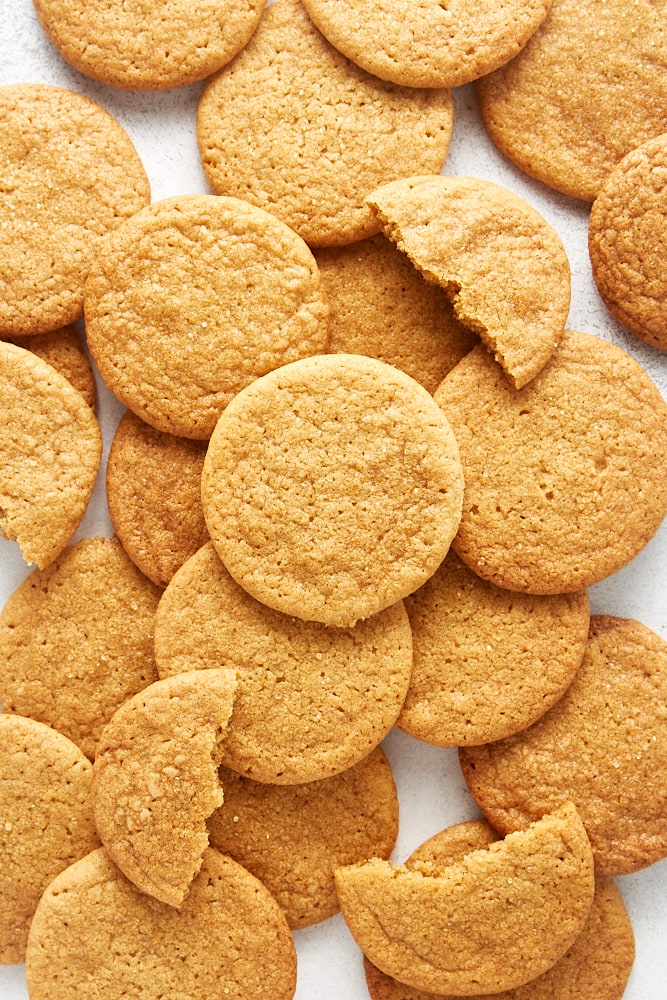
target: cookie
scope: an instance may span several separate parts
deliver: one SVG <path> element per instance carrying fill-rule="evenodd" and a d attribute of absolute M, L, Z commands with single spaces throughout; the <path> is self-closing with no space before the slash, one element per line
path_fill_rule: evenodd
<path fill-rule="evenodd" d="M 0 210 L 0 337 L 49 332 L 71 323 L 82 316 L 84 284 L 92 256 L 105 235 L 150 201 L 149 181 L 128 133 L 100 105 L 76 92 L 43 84 L 17 84 L 0 87 L 0 173 L 4 193 Z"/>
<path fill-rule="evenodd" d="M 324 290 L 330 306 L 330 324 L 329 349 L 330 353 L 349 353 L 370 356 L 401 369 L 432 393 L 452 368 L 477 343 L 478 337 L 457 321 L 445 292 L 436 285 L 428 284 L 407 258 L 382 233 L 348 246 L 316 249 L 315 254 Z"/>
<path fill-rule="evenodd" d="M 563 194 L 593 202 L 610 171 L 626 153 L 646 140 L 664 132 L 667 119 L 667 43 L 661 10 L 650 0 L 637 0 L 630 5 L 626 0 L 554 0 L 545 20 L 515 59 L 475 82 L 478 102 L 487 131 L 500 150 L 522 170 Z"/>
<path fill-rule="evenodd" d="M 260 784 L 226 769 L 220 769 L 225 802 L 209 819 L 210 845 L 232 857 L 258 877 L 282 907 L 291 928 L 300 929 L 322 921 L 334 915 L 339 910 L 333 877 L 334 868 L 375 857 L 388 858 L 394 846 L 398 830 L 398 802 L 390 765 L 379 746 L 365 759 L 342 773 L 320 781 L 287 786 Z"/>
<path fill-rule="evenodd" d="M 438 570 L 416 593 L 404 599 L 412 630 L 414 664 L 407 696 L 396 725 L 417 739 L 444 746 L 472 746 L 500 739 L 530 726 L 565 693 L 582 661 L 588 637 L 589 603 L 586 591 L 551 596 L 529 595 L 503 590 L 475 575 L 451 550 Z"/>
<path fill-rule="evenodd" d="M 408 0 L 388 5 L 379 0 L 342 3 L 338 0 L 303 0 L 311 18 L 328 40 L 351 60 L 382 79 L 413 87 L 453 87 L 468 83 L 504 64 L 515 56 L 543 21 L 552 0 L 515 0 L 499 5 L 492 0 L 480 4 L 464 0 L 445 3 L 435 0 L 415 4 Z"/>
<path fill-rule="evenodd" d="M 2 418 L 0 437 L 0 527 L 5 537 L 17 542 L 25 561 L 43 568 L 53 563 L 72 538 L 84 515 L 93 491 L 102 455 L 102 436 L 96 417 L 80 393 L 46 361 L 30 351 L 7 342 L 0 342 L 0 411 Z"/>
<path fill-rule="evenodd" d="M 211 667 L 235 668 L 238 680 L 234 711 L 224 740 L 223 763 L 253 780 L 281 785 L 326 779 L 361 761 L 387 734 L 398 717 L 408 686 L 412 665 L 411 631 L 405 609 L 400 602 L 349 629 L 339 629 L 285 615 L 255 600 L 231 578 L 209 542 L 177 572 L 161 598 L 155 620 L 155 656 L 160 676 L 166 677 L 186 671 Z"/>
<path fill-rule="evenodd" d="M 295 992 L 296 962 L 294 943 L 281 910 L 261 883 L 237 863 L 209 848 L 181 911 L 142 893 L 123 876 L 101 848 L 70 867 L 50 884 L 38 906 L 28 943 L 26 973 L 31 1000 L 67 1000 L 75 995 L 83 1000 L 123 1000 L 132 994 L 146 1000 L 181 996 L 196 1000 L 291 1000 Z"/>
<path fill-rule="evenodd" d="M 10 596 L 0 613 L 0 700 L 4 711 L 30 716 L 64 733 L 92 759 L 102 728 L 124 701 L 158 678 L 153 655 L 153 621 L 161 592 L 135 568 L 116 539 L 86 538 L 67 548 L 46 570 L 34 570 Z"/>
<path fill-rule="evenodd" d="M 349 626 L 390 606 L 419 587 L 441 563 L 459 524 L 463 486 L 457 443 L 443 412 L 421 385 L 397 369 L 376 360 L 355 355 L 339 354 L 303 359 L 261 378 L 237 395 L 221 416 L 207 450 L 202 481 L 202 500 L 207 527 L 220 558 L 233 578 L 258 600 L 287 614 L 336 626 Z"/>
<path fill-rule="evenodd" d="M 128 555 L 141 571 L 158 586 L 165 588 L 178 568 L 208 540 L 201 502 L 201 479 L 204 457 L 208 442 L 178 437 L 156 430 L 128 410 L 119 422 L 109 451 L 106 473 L 106 489 L 109 514 L 115 532 Z"/>
<path fill-rule="evenodd" d="M 98 847 L 91 802 L 91 764 L 74 744 L 61 734 L 39 722 L 16 715 L 0 714 L 0 897 L 0 964 L 24 963 L 29 926 L 40 897 L 50 881 L 73 862 Z"/>
<path fill-rule="evenodd" d="M 160 431 L 189 438 L 208 439 L 223 409 L 234 395 L 254 379 L 279 366 L 326 349 L 328 312 L 314 259 L 304 241 L 271 214 L 240 199 L 201 195 L 182 195 L 159 201 L 139 212 L 111 235 L 96 255 L 85 288 L 85 313 L 89 350 L 107 386 L 135 414 Z"/>
<path fill-rule="evenodd" d="M 403 88 L 382 81 L 354 65 L 327 42 L 313 24 L 299 0 L 280 0 L 268 7 L 255 34 L 238 58 L 206 82 L 198 109 L 197 129 L 202 166 L 215 193 L 242 197 L 276 214 L 313 246 L 343 245 L 370 236 L 379 228 L 363 198 L 383 181 L 416 173 L 439 173 L 445 161 L 453 124 L 453 106 L 449 89 L 430 90 Z"/>
<path fill-rule="evenodd" d="M 578 590 L 600 581 L 632 560 L 656 532 L 667 511 L 667 405 L 644 369 L 620 348 L 593 335 L 568 330 L 549 364 L 520 392 L 509 385 L 500 368 L 482 347 L 473 349 L 445 379 L 434 395 L 452 425 L 460 449 L 466 485 L 462 521 L 453 546 L 462 560 L 479 576 L 508 589 L 537 594 L 556 594 Z"/>
<path fill-rule="evenodd" d="M 368 195 L 367 202 L 377 215 L 384 232 L 427 278 L 441 286 L 450 297 L 458 321 L 477 333 L 502 367 L 515 388 L 522 388 L 542 369 L 555 350 L 565 326 L 570 306 L 570 270 L 567 255 L 558 235 L 537 210 L 513 192 L 491 182 L 470 177 L 423 176 L 403 179 L 384 185 Z"/>
<path fill-rule="evenodd" d="M 664 180 L 667 163 L 667 133 L 648 141 L 626 154 L 611 172 L 602 185 L 592 206 L 589 223 L 589 249 L 594 279 L 599 292 L 610 311 L 631 332 L 650 345 L 662 351 L 667 351 L 667 292 L 664 270 L 664 247 L 667 240 L 667 197 Z"/>
<path fill-rule="evenodd" d="M 154 0 L 136 5 L 116 5 L 104 0 L 92 4 L 79 0 L 34 0 L 35 9 L 43 30 L 62 56 L 80 72 L 105 84 L 125 89 L 148 91 L 184 86 L 207 77 L 231 60 L 246 43 L 256 28 L 264 8 L 265 0 L 231 0 L 199 4 L 195 13 L 189 3 L 182 0 L 165 5 Z"/>
<path fill-rule="evenodd" d="M 503 833 L 523 828 L 544 810 L 552 810 L 565 800 L 573 800 L 583 820 L 594 851 L 596 870 L 605 875 L 627 874 L 654 863 L 667 855 L 667 754 L 664 738 L 664 711 L 667 670 L 667 643 L 639 622 L 607 616 L 595 616 L 591 619 L 590 638 L 581 668 L 563 698 L 529 729 L 496 743 L 462 749 L 459 753 L 464 777 L 476 801 L 494 827 Z"/>
<path fill-rule="evenodd" d="M 91 364 L 81 339 L 72 324 L 44 334 L 10 338 L 10 342 L 31 351 L 46 361 L 67 378 L 70 383 L 79 391 L 92 409 L 96 407 L 97 395 L 95 378 Z"/>

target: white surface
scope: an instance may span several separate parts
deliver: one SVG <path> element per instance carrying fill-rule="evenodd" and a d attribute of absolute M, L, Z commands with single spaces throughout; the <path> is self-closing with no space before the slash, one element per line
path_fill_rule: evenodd
<path fill-rule="evenodd" d="M 194 122 L 201 84 L 154 95 L 116 91 L 83 77 L 66 64 L 48 43 L 36 19 L 31 0 L 0 0 L 0 83 L 43 82 L 75 89 L 102 104 L 129 131 L 151 180 L 153 201 L 175 194 L 210 192 L 198 159 Z M 644 365 L 667 399 L 667 356 L 642 345 L 609 317 L 593 285 L 587 251 L 588 206 L 560 196 L 518 172 L 491 144 L 478 117 L 472 87 L 456 91 L 456 122 L 445 174 L 472 175 L 501 183 L 531 202 L 554 226 L 565 243 L 572 269 L 573 289 L 569 326 L 617 342 Z M 454 751 L 424 745 L 396 731 L 385 742 L 398 784 L 401 811 L 400 832 L 393 858 L 401 862 L 420 842 L 449 824 L 480 815 L 465 787 Z M 667 860 L 641 872 L 617 880 L 628 907 L 636 935 L 637 957 L 624 1000 L 663 1000 L 667 994 Z M 295 934 L 299 965 L 296 1000 L 368 1000 L 359 954 L 340 916 Z M 592 610 L 638 619 L 667 639 L 667 523 L 632 565 L 590 590 Z M 0 606 L 28 573 L 15 544 L 0 540 Z M 91 504 L 76 537 L 111 533 L 103 489 L 104 465 Z M 99 415 L 105 437 L 105 457 L 122 408 L 98 381 L 100 393 Z M 0 1000 L 24 1000 L 27 995 L 22 968 L 0 968 Z"/>

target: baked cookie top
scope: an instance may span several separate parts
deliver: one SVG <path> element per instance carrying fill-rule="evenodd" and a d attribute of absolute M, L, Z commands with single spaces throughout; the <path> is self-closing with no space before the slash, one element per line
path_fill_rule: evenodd
<path fill-rule="evenodd" d="M 326 349 L 328 311 L 313 256 L 302 239 L 275 216 L 240 199 L 203 195 L 182 195 L 156 202 L 126 221 L 98 250 L 85 287 L 85 318 L 90 352 L 107 386 L 133 412 L 160 431 L 194 439 L 208 439 L 222 410 L 236 393 L 254 379 L 279 366 Z"/>
<path fill-rule="evenodd" d="M 0 87 L 0 176 L 4 193 L 0 207 L 0 337 L 48 332 L 79 319 L 83 308 L 83 287 L 92 257 L 102 237 L 150 201 L 149 180 L 128 134 L 106 110 L 80 93 L 43 84 L 19 84 Z"/>
<path fill-rule="evenodd" d="M 313 246 L 342 245 L 370 236 L 379 229 L 363 199 L 366 194 L 385 180 L 417 173 L 439 172 L 446 158 L 453 122 L 453 105 L 448 89 L 424 90 L 398 87 L 366 73 L 332 47 L 313 24 L 299 0 L 280 0 L 268 7 L 254 36 L 235 60 L 207 81 L 200 101 L 197 128 L 203 168 L 216 194 L 240 196 L 275 213 Z"/>
<path fill-rule="evenodd" d="M 234 579 L 255 598 L 284 613 L 330 625 L 349 626 L 388 607 L 416 589 L 433 573 L 446 554 L 459 523 L 463 485 L 457 442 L 442 411 L 422 386 L 399 370 L 373 359 L 347 353 L 303 359 L 262 377 L 236 396 L 219 419 L 207 451 L 202 480 L 202 500 L 208 529 L 219 556 Z"/>
<path fill-rule="evenodd" d="M 91 408 L 96 408 L 97 392 L 95 378 L 92 367 L 81 338 L 72 324 L 47 333 L 7 338 L 11 342 L 32 352 L 50 364 L 65 377 L 82 395 Z"/>

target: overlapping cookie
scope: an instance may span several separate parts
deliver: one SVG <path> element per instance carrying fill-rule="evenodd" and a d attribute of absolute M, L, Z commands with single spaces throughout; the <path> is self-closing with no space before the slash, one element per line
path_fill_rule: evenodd
<path fill-rule="evenodd" d="M 95 409 L 97 398 L 95 377 L 90 360 L 85 350 L 83 342 L 73 325 L 69 325 L 47 333 L 7 338 L 16 345 L 32 352 L 46 361 L 67 378 L 70 383 L 81 393 L 90 407 Z"/>

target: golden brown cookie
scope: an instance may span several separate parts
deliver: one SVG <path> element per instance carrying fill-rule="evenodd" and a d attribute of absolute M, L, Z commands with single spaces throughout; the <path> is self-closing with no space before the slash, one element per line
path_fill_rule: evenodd
<path fill-rule="evenodd" d="M 234 710 L 225 738 L 223 763 L 249 778 L 276 784 L 288 784 L 325 779 L 359 762 L 387 735 L 398 715 L 408 687 L 412 665 L 411 633 L 407 615 L 401 601 L 351 628 L 335 628 L 285 615 L 255 600 L 230 577 L 210 543 L 184 564 L 167 587 L 159 604 L 155 624 L 155 657 L 161 677 L 201 668 L 227 667 L 236 669 L 238 681 Z"/>
<path fill-rule="evenodd" d="M 438 570 L 416 593 L 404 599 L 412 630 L 414 663 L 409 690 L 396 725 L 416 738 L 444 746 L 471 746 L 493 741 L 524 729 L 546 712 L 566 691 L 582 661 L 588 637 L 589 603 L 586 591 L 550 596 L 522 594 L 501 589 L 477 576 L 451 550 Z"/>
<path fill-rule="evenodd" d="M 24 962 L 29 927 L 37 904 L 48 883 L 66 867 L 98 846 L 91 804 L 91 764 L 74 744 L 61 734 L 39 722 L 16 715 L 0 714 L 0 964 L 15 964 Z"/>
<path fill-rule="evenodd" d="M 460 448 L 466 486 L 462 519 L 454 547 L 462 560 L 481 577 L 509 589 L 538 594 L 556 594 L 581 589 L 603 579 L 630 561 L 654 535 L 667 510 L 667 405 L 644 369 L 622 349 L 590 334 L 567 331 L 549 364 L 520 392 L 509 385 L 500 368 L 482 347 L 473 349 L 445 379 L 435 396 L 451 423 Z"/>
<path fill-rule="evenodd" d="M 262 884 L 239 864 L 209 848 L 181 911 L 142 893 L 122 875 L 102 848 L 69 867 L 51 883 L 37 908 L 28 945 L 26 973 L 31 1000 L 101 1000 L 123 1000 L 132 995 L 148 1000 L 182 996 L 194 1000 L 290 1000 L 295 992 L 296 958 L 293 940 L 282 911 Z"/>
<path fill-rule="evenodd" d="M 94 409 L 96 405 L 97 393 L 94 373 L 89 359 L 81 339 L 71 324 L 58 330 L 29 336 L 8 338 L 12 343 L 31 351 L 46 361 L 67 378 L 84 397 L 89 406 Z"/>
<path fill-rule="evenodd" d="M 517 389 L 523 387 L 542 369 L 555 350 L 567 320 L 570 302 L 570 270 L 567 255 L 558 235 L 537 210 L 513 192 L 491 182 L 471 177 L 426 176 L 406 178 L 384 185 L 368 195 L 367 201 L 377 216 L 384 232 L 427 278 L 443 288 L 451 300 L 458 320 L 478 334 Z"/>
<path fill-rule="evenodd" d="M 137 567 L 157 585 L 164 588 L 180 566 L 208 540 L 201 502 L 201 477 L 207 442 L 177 437 L 154 429 L 128 410 L 119 423 L 110 448 L 106 472 L 106 490 L 110 518 L 115 531 L 125 550 Z"/>
<path fill-rule="evenodd" d="M 43 84 L 19 84 L 0 87 L 0 174 L 4 194 L 0 210 L 0 335 L 7 336 L 48 332 L 79 319 L 83 306 L 83 287 L 92 257 L 102 237 L 150 201 L 149 181 L 133 144 L 124 129 L 100 105 L 76 92 Z"/>
<path fill-rule="evenodd" d="M 596 870 L 606 875 L 627 874 L 651 864 L 667 855 L 667 755 L 664 720 L 667 678 L 667 642 L 638 622 L 606 616 L 594 616 L 591 620 L 590 638 L 581 668 L 564 697 L 532 727 L 512 737 L 483 746 L 461 749 L 460 756 L 464 777 L 476 801 L 494 827 L 503 833 L 522 828 L 546 810 L 554 810 L 566 799 L 575 802 L 589 835 L 595 856 Z"/>
<path fill-rule="evenodd" d="M 203 167 L 214 192 L 244 198 L 276 214 L 313 246 L 342 245 L 370 236 L 379 229 L 364 201 L 365 195 L 384 181 L 417 173 L 439 172 L 446 158 L 453 122 L 453 107 L 449 89 L 422 90 L 391 85 L 365 72 L 334 49 L 315 28 L 299 0 L 280 0 L 268 7 L 254 36 L 236 59 L 207 82 L 198 109 L 197 130 Z"/>
<path fill-rule="evenodd" d="M 319 781 L 287 786 L 262 784 L 240 776 L 225 768 L 220 770 L 225 802 L 209 820 L 211 846 L 232 857 L 257 876 L 271 892 L 286 913 L 288 924 L 294 929 L 303 928 L 332 917 L 339 909 L 333 878 L 334 868 L 375 857 L 388 858 L 393 848 L 398 830 L 398 802 L 390 765 L 379 746 L 367 758 L 336 776 Z"/>
<path fill-rule="evenodd" d="M 42 27 L 50 40 L 64 58 L 79 71 L 108 85 L 131 90 L 160 90 L 187 85 L 210 75 L 233 58 L 246 43 L 257 26 L 266 0 L 205 0 L 194 7 L 186 0 L 172 0 L 168 4 L 151 0 L 119 5 L 108 0 L 91 3 L 82 0 L 34 0 L 35 9 Z"/>
<path fill-rule="evenodd" d="M 64 733 L 92 759 L 102 727 L 125 700 L 158 678 L 153 655 L 153 623 L 160 591 L 135 568 L 116 539 L 88 538 L 71 545 L 47 570 L 34 570 L 14 592 L 0 611 L 0 700 L 4 711 L 32 717 Z"/>
<path fill-rule="evenodd" d="M 667 242 L 667 190 L 664 179 L 667 168 L 667 133 L 644 143 L 627 154 L 610 173 L 602 185 L 592 206 L 589 224 L 589 248 L 594 280 L 605 303 L 615 317 L 634 334 L 647 343 L 663 351 L 667 351 L 667 280 L 665 274 L 665 246 Z"/>
<path fill-rule="evenodd" d="M 554 0 L 545 20 L 515 59 L 481 79 L 475 85 L 484 122 L 493 141 L 522 170 L 555 189 L 573 197 L 593 201 L 610 170 L 627 152 L 646 140 L 664 132 L 667 119 L 667 40 L 661 6 L 650 0 L 604 0 Z"/>
<path fill-rule="evenodd" d="M 415 590 L 432 574 L 445 556 L 459 523 L 463 484 L 456 440 L 441 410 L 422 386 L 402 372 L 377 360 L 354 355 L 340 354 L 309 358 L 286 366 L 254 382 L 234 398 L 220 418 L 207 451 L 202 482 L 202 499 L 207 526 L 219 556 L 232 576 L 257 599 L 284 613 L 330 625 L 347 626 L 378 612 Z"/>
<path fill-rule="evenodd" d="M 47 362 L 30 351 L 6 342 L 0 342 L 0 527 L 4 536 L 18 543 L 25 561 L 43 568 L 52 563 L 67 545 L 82 520 L 93 491 L 102 455 L 102 437 L 97 419 L 83 397 L 68 380 Z"/>
<path fill-rule="evenodd" d="M 222 410 L 236 393 L 254 379 L 279 366 L 326 349 L 328 311 L 314 258 L 303 240 L 271 214 L 240 199 L 201 195 L 182 195 L 158 201 L 137 214 L 111 235 L 95 257 L 85 288 L 85 312 L 89 349 L 105 383 L 125 405 L 157 430 L 194 439 L 208 439 Z"/>

